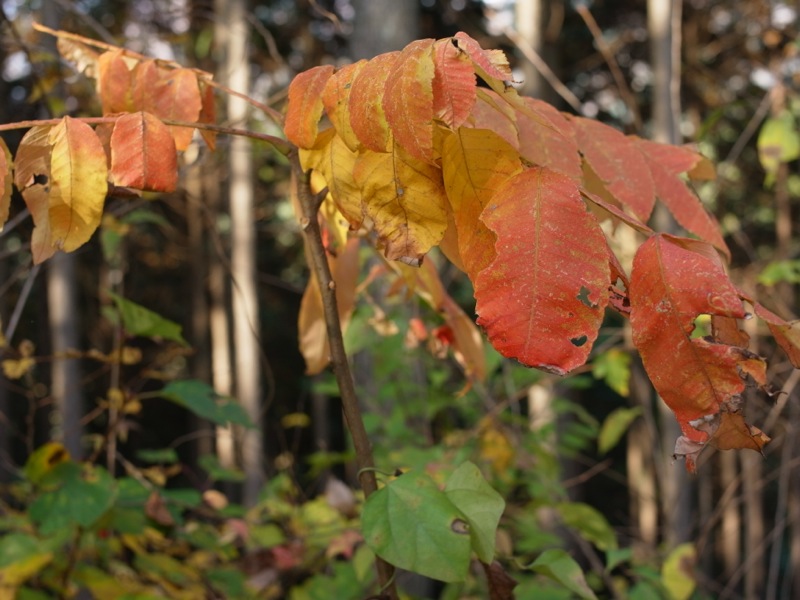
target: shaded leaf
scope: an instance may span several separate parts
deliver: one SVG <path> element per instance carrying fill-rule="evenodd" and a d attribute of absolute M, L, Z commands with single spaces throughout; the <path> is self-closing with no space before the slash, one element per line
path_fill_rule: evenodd
<path fill-rule="evenodd" d="M 655 189 L 648 165 L 634 141 L 617 130 L 600 122 L 579 117 L 571 117 L 577 141 L 584 159 L 604 184 L 609 193 L 624 206 L 630 209 L 640 221 L 647 222 L 652 212 L 655 201 Z"/>
<path fill-rule="evenodd" d="M 154 115 L 144 112 L 122 115 L 115 123 L 110 142 L 111 152 L 111 180 L 116 186 L 133 188 L 138 190 L 170 193 L 176 189 L 178 180 L 177 156 L 175 142 L 168 128 Z"/>
<path fill-rule="evenodd" d="M 0 232 L 8 219 L 12 192 L 13 170 L 13 161 L 12 156 L 4 140 L 0 137 Z"/>
<path fill-rule="evenodd" d="M 214 89 L 207 79 L 202 77 L 198 77 L 198 82 L 201 100 L 201 108 L 199 116 L 199 123 L 215 124 L 217 121 L 216 102 L 215 100 Z M 199 132 L 209 148 L 212 152 L 216 147 L 216 132 L 200 128 Z"/>
<path fill-rule="evenodd" d="M 476 100 L 476 80 L 472 63 L 467 54 L 459 49 L 450 39 L 443 39 L 435 42 L 433 52 L 435 68 L 435 74 L 433 82 L 433 107 L 434 117 L 440 120 L 448 127 L 454 130 L 460 127 L 466 120 L 469 115 Z"/>
<path fill-rule="evenodd" d="M 596 595 L 587 585 L 584 574 L 577 562 L 563 550 L 558 549 L 544 551 L 528 568 L 549 578 L 559 583 L 581 598 L 587 600 L 596 600 Z"/>
<path fill-rule="evenodd" d="M 291 82 L 288 92 L 288 100 L 284 132 L 287 138 L 296 145 L 302 148 L 310 148 L 314 145 L 318 132 L 318 124 L 323 112 L 323 106 L 322 93 L 334 70 L 331 64 L 312 68 L 297 75 Z"/>
<path fill-rule="evenodd" d="M 595 508 L 587 504 L 579 502 L 567 502 L 554 506 L 567 526 L 579 532 L 582 537 L 592 543 L 601 551 L 615 550 L 618 546 L 616 536 L 606 518 Z"/>
<path fill-rule="evenodd" d="M 800 368 L 800 320 L 786 321 L 764 307 L 758 303 L 753 303 L 755 314 L 760 318 L 765 321 L 776 341 L 788 356 L 792 364 L 796 368 Z"/>
<path fill-rule="evenodd" d="M 433 39 L 425 39 L 412 42 L 402 50 L 393 65 L 386 79 L 382 104 L 385 116 L 395 140 L 409 155 L 422 162 L 433 163 L 433 81 L 435 72 L 432 53 Z"/>
<path fill-rule="evenodd" d="M 549 104 L 537 99 L 526 97 L 523 100 L 525 110 L 517 109 L 516 116 L 520 144 L 519 151 L 521 156 L 533 165 L 544 166 L 580 181 L 582 177 L 581 160 L 572 124 L 562 113 Z"/>
<path fill-rule="evenodd" d="M 724 403 L 741 393 L 745 386 L 744 375 L 748 374 L 763 386 L 765 379 L 765 365 L 763 360 L 743 348 L 691 337 L 696 316 L 706 314 L 743 319 L 745 314 L 738 292 L 729 280 L 714 250 L 708 244 L 661 234 L 651 238 L 640 247 L 634 260 L 630 291 L 632 336 L 646 370 L 656 389 L 676 416 L 684 435 L 690 442 L 705 443 L 709 435 L 694 428 L 689 422 L 717 414 Z M 687 460 L 687 468 L 693 468 L 693 462 Z"/>
<path fill-rule="evenodd" d="M 364 147 L 375 152 L 386 152 L 390 146 L 391 136 L 382 101 L 388 76 L 401 53 L 397 51 L 379 55 L 370 60 L 361 70 L 351 85 L 350 98 L 350 113 L 351 127 Z"/>
<path fill-rule="evenodd" d="M 505 502 L 500 494 L 492 488 L 484 478 L 477 466 L 470 462 L 465 462 L 458 467 L 446 481 L 444 492 L 448 498 L 463 514 L 469 524 L 469 532 L 472 548 L 483 563 L 490 563 L 494 560 L 496 531 L 505 506 Z"/>
<path fill-rule="evenodd" d="M 196 380 L 172 381 L 159 392 L 160 396 L 188 409 L 197 415 L 219 425 L 226 425 L 230 424 L 253 428 L 254 425 L 243 408 L 235 399 L 217 394 L 209 385 Z"/>
<path fill-rule="evenodd" d="M 483 210 L 502 182 L 522 170 L 517 151 L 494 132 L 483 129 L 460 128 L 454 132 L 445 136 L 442 149 L 442 172 L 445 188 L 453 213 L 459 254 L 465 269 L 473 281 L 481 271 L 491 263 L 495 255 L 495 235 L 480 219 Z"/>
<path fill-rule="evenodd" d="M 447 200 L 441 180 L 441 172 L 436 168 L 411 156 L 396 144 L 392 152 L 384 154 L 370 152 L 360 155 L 356 163 L 353 175 L 363 194 L 365 214 L 371 218 L 383 244 L 386 257 L 391 260 L 399 260 L 415 266 L 429 250 L 440 242 L 447 226 Z"/>
<path fill-rule="evenodd" d="M 108 292 L 114 302 L 121 317 L 123 326 L 128 333 L 135 336 L 158 338 L 174 341 L 187 347 L 188 343 L 182 336 L 182 327 L 176 323 L 140 305 L 113 293 Z"/>
<path fill-rule="evenodd" d="M 633 408 L 620 407 L 611 412 L 603 422 L 598 438 L 598 450 L 601 454 L 605 454 L 615 447 L 627 432 L 633 422 L 642 412 L 641 407 L 631 407 Z"/>
<path fill-rule="evenodd" d="M 516 175 L 502 184 L 484 211 L 482 219 L 497 236 L 495 261 L 479 274 L 475 282 L 478 322 L 486 331 L 493 346 L 504 355 L 514 358 L 527 365 L 562 374 L 584 364 L 596 337 L 608 299 L 609 268 L 604 236 L 595 218 L 587 211 L 574 180 L 544 168 L 533 168 Z"/>
<path fill-rule="evenodd" d="M 442 581 L 462 581 L 466 578 L 469 564 L 470 548 L 469 528 L 466 518 L 425 473 L 409 472 L 388 483 L 385 487 L 370 495 L 364 506 L 362 516 L 362 529 L 366 543 L 376 554 L 396 567 L 412 571 Z"/>
<path fill-rule="evenodd" d="M 38 573 L 54 559 L 54 549 L 45 544 L 38 538 L 24 533 L 10 532 L 0 537 L 0 583 L 3 589 L 0 594 L 7 590 L 11 590 L 11 594 L 6 598 L 13 598 L 18 597 L 14 589 Z"/>
<path fill-rule="evenodd" d="M 519 131 L 516 120 L 516 114 L 513 108 L 506 103 L 496 92 L 478 87 L 476 101 L 469 117 L 465 123 L 465 126 L 493 131 L 507 142 L 511 146 L 516 149 L 520 148 Z"/>
<path fill-rule="evenodd" d="M 621 396 L 626 397 L 629 395 L 630 368 L 631 358 L 630 354 L 619 348 L 613 348 L 598 355 L 594 360 L 592 366 L 592 373 L 595 378 L 601 379 L 613 390 Z"/>

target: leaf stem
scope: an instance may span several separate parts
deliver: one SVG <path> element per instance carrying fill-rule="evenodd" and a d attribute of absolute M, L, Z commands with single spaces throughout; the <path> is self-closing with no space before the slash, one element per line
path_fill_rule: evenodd
<path fill-rule="evenodd" d="M 311 258 L 311 267 L 317 279 L 322 296 L 332 364 L 340 392 L 344 417 L 355 448 L 359 482 L 367 498 L 378 489 L 371 444 L 365 428 L 358 399 L 344 346 L 335 292 L 335 286 L 329 266 L 318 219 L 319 197 L 311 191 L 310 174 L 303 171 L 297 151 L 293 150 L 289 155 L 302 217 L 302 227 Z M 397 592 L 393 582 L 394 568 L 382 559 L 375 557 L 379 583 L 384 598 L 397 599 Z"/>

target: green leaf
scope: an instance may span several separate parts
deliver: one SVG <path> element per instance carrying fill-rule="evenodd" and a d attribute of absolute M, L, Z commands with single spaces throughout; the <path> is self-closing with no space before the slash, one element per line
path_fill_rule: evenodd
<path fill-rule="evenodd" d="M 606 571 L 610 572 L 619 565 L 625 562 L 630 561 L 633 555 L 633 548 L 622 548 L 620 549 L 611 549 L 606 552 Z"/>
<path fill-rule="evenodd" d="M 172 381 L 160 391 L 160 396 L 188 409 L 197 415 L 219 425 L 235 424 L 250 428 L 255 428 L 243 408 L 233 398 L 218 395 L 208 384 L 196 380 Z"/>
<path fill-rule="evenodd" d="M 791 113 L 784 110 L 782 113 L 765 121 L 759 133 L 757 144 L 760 162 L 767 173 L 767 180 L 768 186 L 772 182 L 780 164 L 792 161 L 800 156 L 800 136 L 797 130 L 795 121 Z"/>
<path fill-rule="evenodd" d="M 71 461 L 59 464 L 54 471 L 59 471 L 63 484 L 55 490 L 40 495 L 31 505 L 29 511 L 32 520 L 39 524 L 41 533 L 47 535 L 55 533 L 64 528 L 78 525 L 84 528 L 89 528 L 94 524 L 111 508 L 116 497 L 116 483 L 102 467 L 82 466 Z"/>
<path fill-rule="evenodd" d="M 184 346 L 189 346 L 181 334 L 182 330 L 181 326 L 142 306 L 109 291 L 110 296 L 115 303 L 122 319 L 124 329 L 131 335 L 152 338 L 161 338 L 179 343 Z"/>
<path fill-rule="evenodd" d="M 466 578 L 470 557 L 470 528 L 466 517 L 435 484 L 426 474 L 415 472 L 409 472 L 392 481 L 369 497 L 364 506 L 362 517 L 362 529 L 366 543 L 378 556 L 399 568 L 411 571 L 442 581 L 461 581 Z"/>
<path fill-rule="evenodd" d="M 560 549 L 551 549 L 541 554 L 528 568 L 547 577 L 559 583 L 581 598 L 587 600 L 597 600 L 596 595 L 587 585 L 583 571 L 575 560 L 570 557 L 568 553 Z"/>
<path fill-rule="evenodd" d="M 612 550 L 618 547 L 615 533 L 606 519 L 600 512 L 588 504 L 576 502 L 557 504 L 556 509 L 567 526 L 576 530 L 586 539 L 603 551 Z"/>
<path fill-rule="evenodd" d="M 244 481 L 245 477 L 244 473 L 240 470 L 226 468 L 221 465 L 217 456 L 212 454 L 201 456 L 198 460 L 199 466 L 207 472 L 210 479 L 214 481 L 221 481 L 240 482 Z"/>
<path fill-rule="evenodd" d="M 136 452 L 137 457 L 144 462 L 151 463 L 174 464 L 178 462 L 179 458 L 177 452 L 172 448 L 165 448 L 163 449 L 143 449 Z"/>
<path fill-rule="evenodd" d="M 244 598 L 246 595 L 246 576 L 241 570 L 231 567 L 221 567 L 209 569 L 206 573 L 206 576 L 213 587 L 226 598 Z"/>
<path fill-rule="evenodd" d="M 605 454 L 615 447 L 623 436 L 628 430 L 633 421 L 642 413 L 641 407 L 626 408 L 622 407 L 615 410 L 610 413 L 603 423 L 598 438 L 598 449 L 601 454 Z"/>
<path fill-rule="evenodd" d="M 696 547 L 691 543 L 686 543 L 678 546 L 670 552 L 662 566 L 661 575 L 661 582 L 668 591 L 673 600 L 689 600 L 695 588 L 696 582 L 693 573 L 693 568 L 697 559 Z"/>
<path fill-rule="evenodd" d="M 471 462 L 465 462 L 456 469 L 448 479 L 445 486 L 444 493 L 448 498 L 465 516 L 469 525 L 471 543 L 472 548 L 484 563 L 490 564 L 494 559 L 496 532 L 499 521 L 505 508 L 505 503 L 503 499 L 488 483 L 484 478 L 479 468 Z"/>
<path fill-rule="evenodd" d="M 771 262 L 767 265 L 759 276 L 758 281 L 762 284 L 768 286 L 774 286 L 779 283 L 784 282 L 795 284 L 800 282 L 800 260 L 787 260 Z"/>
<path fill-rule="evenodd" d="M 600 354 L 594 359 L 592 366 L 592 374 L 597 379 L 603 380 L 610 388 L 621 396 L 628 397 L 629 393 L 630 369 L 631 357 L 629 353 L 622 350 L 614 348 Z"/>

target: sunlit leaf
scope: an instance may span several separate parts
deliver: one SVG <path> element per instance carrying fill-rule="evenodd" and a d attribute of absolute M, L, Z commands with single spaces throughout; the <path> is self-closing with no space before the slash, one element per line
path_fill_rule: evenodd
<path fill-rule="evenodd" d="M 364 506 L 362 516 L 362 529 L 366 543 L 376 554 L 396 567 L 412 571 L 442 581 L 463 581 L 467 575 L 471 545 L 469 526 L 465 516 L 426 474 L 412 471 L 404 474 L 369 496 Z"/>
<path fill-rule="evenodd" d="M 511 88 L 507 88 L 507 84 L 512 78 L 511 70 L 506 55 L 500 50 L 488 50 L 481 48 L 477 41 L 464 32 L 458 32 L 453 38 L 459 49 L 465 52 L 472 61 L 476 72 L 492 89 L 499 93 L 507 93 L 516 96 L 516 91 Z"/>
<path fill-rule="evenodd" d="M 352 84 L 350 95 L 350 116 L 352 128 L 359 140 L 367 149 L 377 152 L 385 152 L 390 148 L 391 134 L 382 103 L 386 82 L 389 74 L 400 53 L 396 51 L 377 55 L 362 68 Z"/>
<path fill-rule="evenodd" d="M 595 378 L 604 380 L 609 387 L 621 396 L 627 397 L 629 393 L 629 386 L 631 357 L 629 353 L 619 348 L 613 348 L 600 354 L 593 360 L 592 369 L 592 373 Z"/>
<path fill-rule="evenodd" d="M 122 50 L 113 50 L 101 54 L 98 59 L 98 72 L 97 79 L 98 93 L 102 106 L 103 114 L 109 114 L 127 112 L 135 110 L 132 93 L 132 77 L 128 59 L 124 57 Z"/>
<path fill-rule="evenodd" d="M 323 110 L 322 93 L 334 70 L 331 64 L 312 68 L 297 75 L 290 84 L 288 94 L 288 101 L 284 132 L 287 138 L 296 145 L 302 148 L 310 148 L 314 145 L 318 132 L 318 126 Z"/>
<path fill-rule="evenodd" d="M 800 320 L 786 321 L 764 307 L 758 303 L 754 303 L 754 308 L 755 314 L 760 318 L 766 322 L 775 340 L 788 356 L 792 364 L 796 368 L 800 368 Z"/>
<path fill-rule="evenodd" d="M 455 46 L 449 38 L 435 42 L 433 53 L 435 65 L 435 74 L 433 82 L 433 106 L 434 116 L 454 131 L 466 121 L 476 100 L 476 81 L 473 66 L 467 54 Z"/>
<path fill-rule="evenodd" d="M 386 257 L 391 260 L 399 260 L 412 264 L 418 264 L 423 256 L 442 239 L 447 225 L 447 200 L 441 180 L 441 171 L 434 167 L 411 156 L 396 144 L 391 153 L 377 153 L 369 152 L 361 155 L 357 161 L 353 175 L 363 194 L 365 214 L 371 218 L 383 244 Z"/>
<path fill-rule="evenodd" d="M 445 189 L 451 205 L 456 229 L 459 255 L 467 272 L 473 280 L 493 260 L 495 253 L 495 236 L 480 219 L 481 213 L 501 183 L 521 170 L 522 166 L 516 151 L 493 131 L 463 127 L 444 137 L 442 152 L 442 168 Z"/>
<path fill-rule="evenodd" d="M 93 78 L 97 76 L 99 55 L 98 53 L 82 43 L 62 37 L 58 37 L 56 43 L 58 51 L 63 58 L 74 65 L 77 71 L 84 74 L 88 77 Z"/>
<path fill-rule="evenodd" d="M 777 172 L 779 165 L 794 160 L 800 156 L 800 137 L 794 117 L 790 111 L 786 110 L 778 115 L 768 118 L 762 126 L 758 137 L 757 144 L 760 162 L 767 173 L 767 178 L 770 182 Z"/>
<path fill-rule="evenodd" d="M 366 65 L 368 61 L 362 60 L 343 67 L 337 71 L 328 79 L 322 94 L 322 99 L 326 112 L 338 135 L 345 144 L 352 152 L 359 149 L 360 143 L 351 125 L 350 104 L 350 96 L 353 82 L 360 72 Z"/>
<path fill-rule="evenodd" d="M 668 591 L 672 600 L 689 600 L 696 586 L 696 579 L 694 573 L 694 568 L 697 561 L 697 551 L 693 543 L 685 543 L 678 546 L 671 551 L 665 560 L 661 570 L 661 582 Z"/>
<path fill-rule="evenodd" d="M 110 143 L 111 149 L 111 163 L 110 176 L 115 185 L 121 187 L 129 187 L 139 190 L 161 192 L 171 192 L 177 188 L 178 172 L 175 142 L 169 130 L 157 117 L 145 112 L 138 112 L 121 116 L 115 123 Z"/>
<path fill-rule="evenodd" d="M 598 333 L 608 299 L 609 268 L 604 236 L 595 218 L 588 211 L 573 179 L 546 169 L 534 168 L 516 175 L 501 186 L 484 211 L 482 219 L 497 236 L 495 261 L 479 274 L 475 282 L 476 312 L 493 346 L 505 356 L 512 357 L 527 365 L 562 374 L 584 364 Z"/>
<path fill-rule="evenodd" d="M 409 155 L 422 162 L 433 163 L 433 92 L 434 66 L 432 52 L 433 39 L 413 41 L 401 51 L 387 76 L 382 103 L 385 116 L 395 140 Z"/>
<path fill-rule="evenodd" d="M 549 104 L 540 100 L 526 97 L 522 99 L 526 110 L 517 109 L 516 114 L 517 127 L 519 131 L 520 155 L 530 163 L 539 166 L 544 166 L 564 174 L 578 181 L 582 178 L 581 160 L 572 124 L 564 115 Z"/>
<path fill-rule="evenodd" d="M 642 412 L 641 407 L 620 407 L 611 412 L 603 422 L 598 438 L 598 450 L 600 454 L 605 454 L 615 447 L 627 432 L 633 422 Z"/>
<path fill-rule="evenodd" d="M 471 113 L 464 126 L 492 131 L 501 137 L 512 147 L 516 149 L 520 149 L 519 132 L 516 120 L 516 114 L 513 108 L 509 105 L 497 94 L 491 90 L 479 88 L 477 92 L 477 97 Z"/>

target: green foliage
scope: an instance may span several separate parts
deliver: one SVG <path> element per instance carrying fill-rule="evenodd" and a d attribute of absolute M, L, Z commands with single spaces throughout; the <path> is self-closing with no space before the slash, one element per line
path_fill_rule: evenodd
<path fill-rule="evenodd" d="M 181 335 L 182 327 L 176 323 L 142 306 L 113 293 L 108 292 L 116 306 L 122 321 L 123 326 L 128 333 L 134 336 L 157 338 L 173 341 L 185 346 L 189 345 Z"/>

